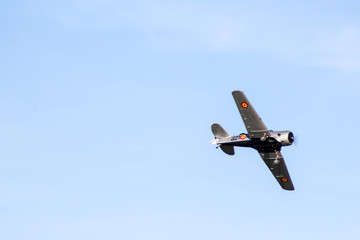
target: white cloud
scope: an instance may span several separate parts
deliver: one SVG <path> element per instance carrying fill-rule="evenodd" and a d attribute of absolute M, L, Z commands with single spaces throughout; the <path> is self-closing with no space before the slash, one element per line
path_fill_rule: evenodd
<path fill-rule="evenodd" d="M 332 68 L 345 72 L 360 71 L 360 26 L 355 25 L 343 26 L 332 26 L 316 25 L 316 20 L 310 25 L 294 17 L 273 15 L 265 13 L 247 13 L 217 6 L 209 7 L 200 6 L 195 4 L 163 4 L 160 8 L 152 7 L 148 8 L 147 19 L 144 24 L 138 27 L 143 30 L 147 39 L 155 46 L 176 50 L 190 50 L 194 51 L 198 49 L 216 52 L 253 52 L 266 54 L 287 60 L 307 65 Z"/>
<path fill-rule="evenodd" d="M 327 39 L 323 39 L 324 44 L 322 49 L 322 53 L 323 57 L 320 62 L 326 66 L 333 67 L 340 69 L 343 71 L 350 72 L 356 70 L 360 70 L 360 28 L 352 26 L 345 26 L 339 30 L 335 30 L 333 35 L 328 37 Z"/>
<path fill-rule="evenodd" d="M 249 11 L 242 10 L 238 4 L 236 9 L 228 6 L 210 4 L 182 3 L 155 1 L 137 1 L 133 2 L 108 0 L 104 1 L 94 0 L 90 1 L 78 0 L 67 1 L 67 6 L 52 11 L 54 18 L 71 28 L 118 31 L 124 28 L 139 32 L 143 39 L 152 47 L 169 51 L 195 51 L 228 52 L 248 52 L 261 53 L 301 64 L 313 66 L 331 68 L 346 72 L 360 71 L 360 26 L 353 23 L 343 26 L 333 26 L 318 22 L 316 18 L 304 21 L 304 16 L 299 13 L 292 15 L 286 11 L 279 12 Z"/>

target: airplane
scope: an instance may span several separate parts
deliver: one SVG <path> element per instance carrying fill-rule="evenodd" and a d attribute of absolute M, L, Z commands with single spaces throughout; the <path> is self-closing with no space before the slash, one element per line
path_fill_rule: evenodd
<path fill-rule="evenodd" d="M 245 95 L 243 91 L 239 90 L 234 90 L 232 94 L 248 133 L 242 133 L 238 135 L 231 136 L 217 123 L 212 124 L 211 128 L 212 132 L 215 136 L 211 143 L 221 148 L 223 152 L 230 155 L 234 155 L 234 146 L 239 147 L 249 147 L 258 151 L 261 157 L 268 167 L 282 188 L 286 190 L 294 190 L 294 187 L 281 152 L 281 148 L 284 146 L 289 146 L 293 144 L 294 140 L 294 134 L 290 131 L 277 131 L 269 130 L 263 122 Z"/>

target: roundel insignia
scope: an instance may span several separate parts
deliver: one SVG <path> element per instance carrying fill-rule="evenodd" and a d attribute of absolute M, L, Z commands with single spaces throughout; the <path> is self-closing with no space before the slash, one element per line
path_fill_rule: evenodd
<path fill-rule="evenodd" d="M 282 180 L 280 181 L 284 182 L 288 182 L 288 179 L 284 177 L 280 179 Z"/>
<path fill-rule="evenodd" d="M 240 139 L 243 140 L 247 137 L 246 134 L 244 134 L 240 136 Z"/>
<path fill-rule="evenodd" d="M 246 102 L 242 102 L 241 105 L 243 108 L 248 108 L 248 104 Z"/>

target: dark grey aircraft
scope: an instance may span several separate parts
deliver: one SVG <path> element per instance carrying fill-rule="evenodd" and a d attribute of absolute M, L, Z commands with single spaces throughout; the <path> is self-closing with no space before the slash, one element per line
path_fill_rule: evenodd
<path fill-rule="evenodd" d="M 290 146 L 294 141 L 294 136 L 292 132 L 288 131 L 274 131 L 267 128 L 243 92 L 244 91 L 237 90 L 232 92 L 235 101 L 243 121 L 248 132 L 248 134 L 244 133 L 234 136 L 230 136 L 220 125 L 216 123 L 211 126 L 211 129 L 215 137 L 210 143 L 218 146 L 226 153 L 230 155 L 234 155 L 234 146 L 243 147 L 251 147 L 258 151 L 261 157 L 268 167 L 283 189 L 288 190 L 295 190 L 289 174 L 283 157 L 280 151 L 282 146 Z"/>

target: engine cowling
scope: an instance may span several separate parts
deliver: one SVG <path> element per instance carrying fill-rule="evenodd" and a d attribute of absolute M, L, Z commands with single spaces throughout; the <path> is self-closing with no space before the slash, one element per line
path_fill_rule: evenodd
<path fill-rule="evenodd" d="M 288 131 L 273 131 L 275 132 L 270 132 L 270 137 L 274 139 L 279 142 L 282 146 L 289 146 L 293 144 L 294 140 L 294 134 L 292 132 Z"/>

